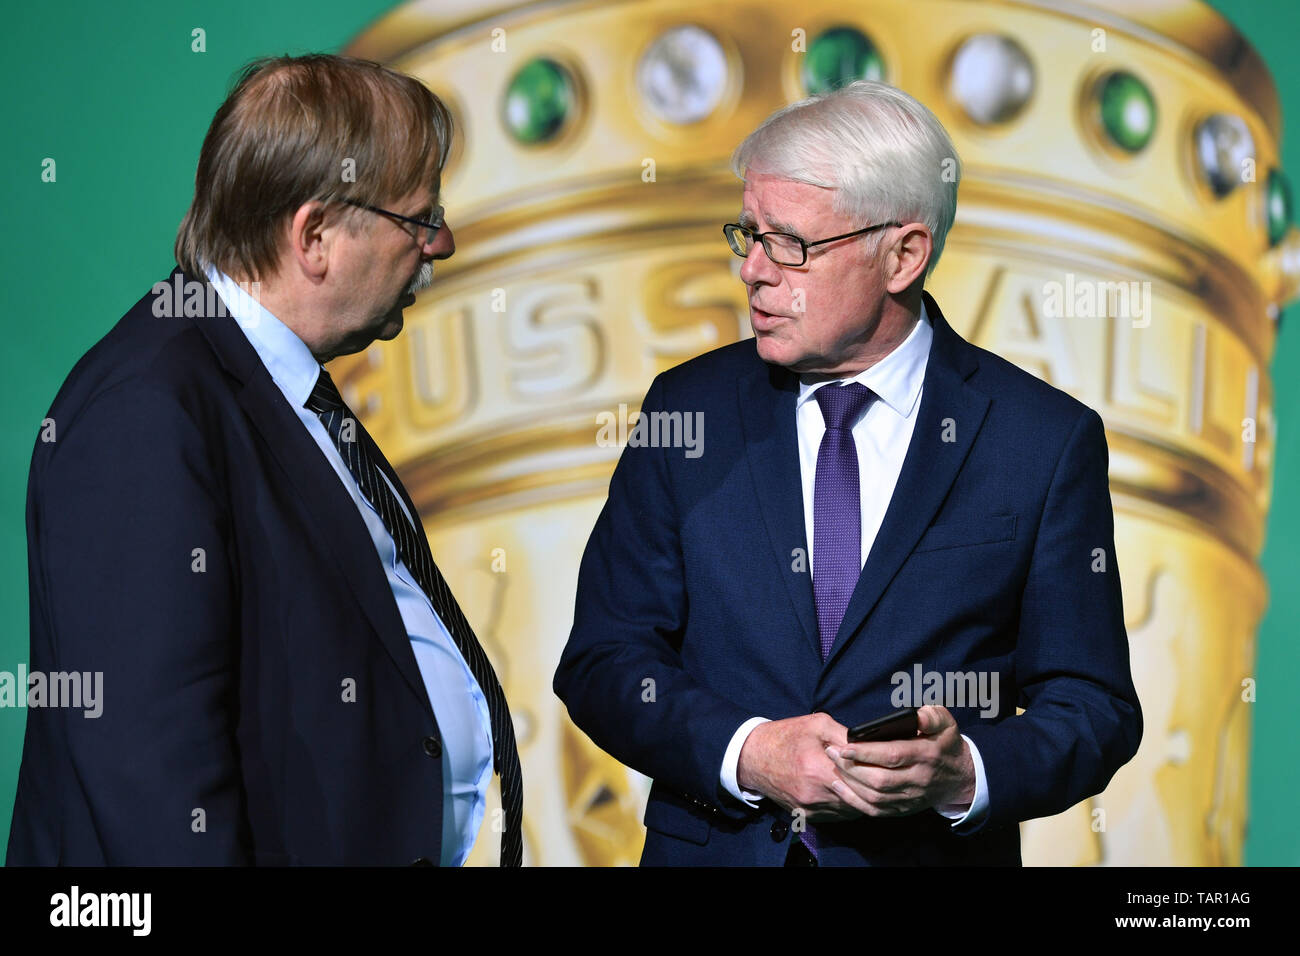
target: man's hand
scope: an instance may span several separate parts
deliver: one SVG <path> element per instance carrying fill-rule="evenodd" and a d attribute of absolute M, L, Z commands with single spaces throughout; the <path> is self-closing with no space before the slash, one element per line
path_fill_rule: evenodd
<path fill-rule="evenodd" d="M 847 729 L 824 712 L 760 724 L 750 733 L 741 750 L 737 766 L 737 781 L 743 790 L 761 793 L 791 811 L 802 810 L 810 822 L 853 819 L 862 813 L 832 788 L 837 784 L 843 786 L 839 772 L 828 754 L 828 747 L 843 747 L 847 745 Z"/>
<path fill-rule="evenodd" d="M 830 789 L 847 804 L 866 816 L 888 817 L 912 814 L 931 807 L 953 810 L 969 808 L 975 793 L 974 765 L 969 750 L 950 712 L 942 706 L 923 706 L 918 711 L 919 735 L 913 739 L 827 746 L 826 752 L 837 768 L 838 778 L 829 784 Z"/>

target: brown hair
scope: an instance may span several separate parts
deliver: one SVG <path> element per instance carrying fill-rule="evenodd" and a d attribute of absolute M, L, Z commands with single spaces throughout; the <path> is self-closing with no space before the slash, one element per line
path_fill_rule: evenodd
<path fill-rule="evenodd" d="M 275 275 L 280 234 L 284 221 L 304 203 L 315 199 L 331 205 L 331 215 L 341 214 L 351 230 L 355 208 L 333 206 L 346 200 L 382 206 L 426 186 L 431 198 L 437 195 L 450 144 L 453 123 L 445 105 L 419 81 L 369 61 L 325 54 L 257 59 L 242 70 L 230 94 L 214 116 L 199 157 L 193 202 L 180 226 L 175 245 L 176 260 L 190 276 L 201 277 L 206 266 L 253 280 Z"/>

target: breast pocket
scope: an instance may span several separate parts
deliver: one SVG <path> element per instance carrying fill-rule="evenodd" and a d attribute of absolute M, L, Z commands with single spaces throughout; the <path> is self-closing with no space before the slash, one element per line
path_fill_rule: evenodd
<path fill-rule="evenodd" d="M 990 517 L 967 519 L 935 525 L 928 529 L 915 548 L 915 552 L 933 551 L 942 549 L 961 548 L 1014 540 L 1018 521 L 1018 515 L 1002 515 Z"/>

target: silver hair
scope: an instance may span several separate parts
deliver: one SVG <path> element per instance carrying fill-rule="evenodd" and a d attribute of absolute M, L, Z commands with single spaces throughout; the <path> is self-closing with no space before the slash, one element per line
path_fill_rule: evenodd
<path fill-rule="evenodd" d="M 861 226 L 892 220 L 924 222 L 932 234 L 933 250 L 926 274 L 927 279 L 938 262 L 954 218 L 962 163 L 949 136 L 934 114 L 916 99 L 894 87 L 874 81 L 857 81 L 832 92 L 798 101 L 772 114 L 736 148 L 731 160 L 732 170 L 742 179 L 749 170 L 834 190 L 833 210 L 861 221 Z M 877 252 L 883 233 L 871 233 L 866 240 L 870 254 Z"/>

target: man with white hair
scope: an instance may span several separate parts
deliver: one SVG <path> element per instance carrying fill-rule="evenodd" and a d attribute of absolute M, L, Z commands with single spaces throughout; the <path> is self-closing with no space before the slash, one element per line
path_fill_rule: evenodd
<path fill-rule="evenodd" d="M 783 865 L 1020 864 L 1018 822 L 1059 812 L 1100 790 L 1137 749 L 1143 722 L 1130 674 L 1108 486 L 1108 454 L 1101 417 L 1074 398 L 955 334 L 925 286 L 954 220 L 960 165 L 952 142 L 933 114 L 909 95 L 881 83 L 862 82 L 778 110 L 739 146 L 732 165 L 745 182 L 741 216 L 722 230 L 742 265 L 755 337 L 703 355 L 655 378 L 641 412 L 703 413 L 707 453 L 693 458 L 669 447 L 627 447 L 581 564 L 574 626 L 554 681 L 575 722 L 613 756 L 653 778 L 643 864 Z M 849 727 L 917 707 L 914 723 L 874 741 L 850 742 Z"/>

